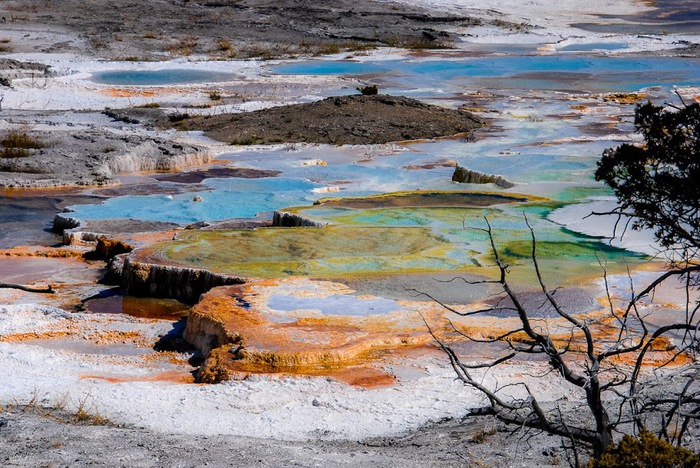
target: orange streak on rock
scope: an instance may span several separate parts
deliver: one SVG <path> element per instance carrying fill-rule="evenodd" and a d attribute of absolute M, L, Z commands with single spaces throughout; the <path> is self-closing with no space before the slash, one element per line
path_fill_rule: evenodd
<path fill-rule="evenodd" d="M 69 338 L 73 333 L 66 331 L 50 331 L 48 332 L 43 332 L 39 333 L 35 332 L 25 333 L 19 333 L 0 336 L 0 342 L 20 343 L 34 340 L 47 339 Z"/>
<path fill-rule="evenodd" d="M 63 247 L 55 248 L 51 247 L 29 246 L 20 246 L 7 249 L 0 249 L 0 257 L 35 257 L 50 258 L 73 259 L 80 260 L 80 263 L 84 265 L 89 263 L 82 260 L 83 254 L 85 253 L 86 249 L 71 247 Z"/>
<path fill-rule="evenodd" d="M 336 379 L 351 385 L 366 388 L 375 388 L 394 385 L 397 379 L 392 375 L 377 369 L 369 367 L 353 367 L 351 368 L 342 369 L 335 373 L 329 373 L 328 376 Z"/>
<path fill-rule="evenodd" d="M 104 95 L 117 98 L 146 97 L 154 97 L 164 95 L 177 94 L 192 93 L 191 89 L 172 87 L 152 87 L 147 89 L 133 88 L 135 87 L 121 88 L 116 87 L 112 88 L 101 89 L 99 92 Z"/>

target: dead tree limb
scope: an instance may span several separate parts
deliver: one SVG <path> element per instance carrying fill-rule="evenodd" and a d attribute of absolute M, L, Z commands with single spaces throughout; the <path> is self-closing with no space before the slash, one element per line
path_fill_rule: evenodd
<path fill-rule="evenodd" d="M 52 288 L 49 284 L 46 288 L 35 288 L 14 284 L 4 283 L 0 283 L 0 288 L 5 288 L 16 289 L 32 293 L 41 293 L 52 294 L 56 292 Z"/>
<path fill-rule="evenodd" d="M 533 307 L 522 300 L 522 294 L 515 290 L 509 279 L 510 267 L 498 249 L 490 222 L 486 219 L 486 228 L 480 230 L 488 236 L 495 265 L 498 269 L 498 279 L 467 283 L 497 283 L 502 291 L 500 300 L 507 299 L 509 303 L 504 309 L 515 313 L 519 323 L 496 337 L 481 338 L 471 337 L 450 319 L 446 319 L 451 339 L 507 346 L 507 351 L 494 359 L 465 362 L 445 340 L 437 335 L 424 318 L 425 325 L 438 346 L 447 356 L 458 379 L 478 391 L 488 399 L 488 407 L 478 409 L 479 414 L 491 414 L 507 424 L 547 432 L 571 443 L 574 451 L 576 446 L 591 449 L 594 456 L 599 456 L 614 443 L 614 434 L 628 432 L 634 426 L 641 428 L 644 419 L 651 415 L 658 417 L 665 428 L 672 419 L 680 420 L 681 435 L 688 430 L 688 420 L 700 418 L 700 393 L 693 385 L 700 377 L 694 373 L 675 387 L 655 394 L 645 393 L 646 383 L 640 380 L 640 373 L 655 345 L 679 332 L 685 333 L 682 346 L 664 363 L 654 365 L 660 369 L 675 361 L 682 355 L 690 355 L 700 348 L 698 341 L 700 322 L 695 313 L 698 309 L 688 307 L 676 323 L 653 327 L 646 323 L 646 313 L 639 301 L 653 293 L 654 289 L 670 278 L 700 273 L 700 266 L 689 264 L 665 273 L 639 293 L 635 293 L 631 273 L 628 268 L 631 292 L 617 308 L 607 280 L 607 273 L 601 262 L 605 284 L 606 310 L 612 322 L 583 317 L 565 310 L 555 297 L 556 289 L 549 289 L 545 283 L 538 259 L 537 240 L 533 227 L 525 216 L 525 222 L 531 233 L 531 258 L 534 268 L 534 277 L 544 299 Z M 472 375 L 473 369 L 490 369 L 528 354 L 545 356 L 549 365 L 549 372 L 537 378 L 561 379 L 580 392 L 587 413 L 568 420 L 560 409 L 548 410 L 524 381 L 511 385 L 523 388 L 527 396 L 518 400 L 503 396 L 504 387 L 492 388 Z M 494 306 L 467 312 L 459 311 L 428 293 L 422 294 L 448 311 L 462 318 L 495 311 L 502 307 Z M 555 337 L 550 330 L 550 319 L 536 317 L 533 308 L 551 310 L 560 321 L 558 328 L 566 327 L 567 336 Z M 685 281 L 685 288 L 695 287 L 698 282 Z M 685 294 L 686 301 L 690 301 L 690 294 Z"/>

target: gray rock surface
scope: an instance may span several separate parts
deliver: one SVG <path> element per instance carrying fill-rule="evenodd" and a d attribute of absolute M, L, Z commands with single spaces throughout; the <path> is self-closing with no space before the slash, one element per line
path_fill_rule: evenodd
<path fill-rule="evenodd" d="M 66 27 L 81 35 L 96 56 L 110 58 L 156 59 L 176 55 L 206 54 L 225 58 L 270 57 L 287 56 L 301 53 L 320 54 L 378 46 L 440 47 L 450 44 L 453 29 L 481 24 L 482 20 L 456 15 L 426 13 L 424 9 L 385 2 L 356 2 L 352 0 L 333 0 L 320 3 L 306 0 L 248 0 L 237 2 L 213 0 L 152 0 L 148 1 L 63 0 L 43 2 L 40 9 L 21 8 L 15 1 L 0 6 L 0 13 L 14 17 L 13 25 L 23 23 L 43 23 L 52 27 Z M 51 51 L 70 50 L 71 45 L 58 43 Z M 514 25 L 503 22 L 493 23 L 505 28 Z"/>
<path fill-rule="evenodd" d="M 0 465 L 8 467 L 79 467 L 84 466 L 107 467 L 254 467 L 368 467 L 385 468 L 402 467 L 411 468 L 483 466 L 522 467 L 565 465 L 565 459 L 557 438 L 541 436 L 524 439 L 510 434 L 488 420 L 481 418 L 445 421 L 401 437 L 374 439 L 363 441 L 281 441 L 228 436 L 201 436 L 160 434 L 137 428 L 108 425 L 75 424 L 75 415 L 38 408 L 19 407 L 9 411 L 0 412 Z"/>

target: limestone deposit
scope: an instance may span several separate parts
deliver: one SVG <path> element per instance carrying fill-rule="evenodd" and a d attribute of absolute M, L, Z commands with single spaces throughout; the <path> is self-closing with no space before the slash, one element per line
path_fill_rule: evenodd
<path fill-rule="evenodd" d="M 44 187 L 106 185 L 117 183 L 116 176 L 120 174 L 140 172 L 174 172 L 190 166 L 201 165 L 210 161 L 211 153 L 197 146 L 179 143 L 168 139 L 132 131 L 127 133 L 111 131 L 104 128 L 90 129 L 57 129 L 44 132 L 30 132 L 31 136 L 40 142 L 41 147 L 30 151 L 26 156 L 0 158 L 0 187 Z M 6 135 L 18 130 L 10 128 L 4 131 L 0 130 L 0 135 Z"/>
<path fill-rule="evenodd" d="M 404 310 L 396 303 L 394 311 L 386 310 L 365 313 L 364 308 L 376 306 L 377 302 L 366 296 L 353 296 L 352 291 L 338 284 L 293 279 L 278 281 L 255 281 L 242 285 L 215 288 L 203 296 L 190 312 L 184 337 L 207 357 L 197 376 L 200 382 L 217 382 L 223 380 L 244 378 L 251 374 L 263 373 L 304 374 L 330 374 L 372 360 L 372 355 L 380 351 L 425 345 L 432 340 L 418 314 Z M 292 288 L 288 298 L 293 302 L 295 297 L 304 297 L 312 290 L 346 302 L 349 307 L 325 314 L 312 309 L 278 310 L 269 305 L 269 300 L 276 300 L 277 296 L 271 296 L 271 285 Z"/>

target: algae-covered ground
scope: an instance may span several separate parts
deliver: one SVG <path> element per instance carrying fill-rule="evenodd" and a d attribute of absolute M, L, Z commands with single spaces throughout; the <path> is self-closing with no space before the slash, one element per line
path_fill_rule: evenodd
<path fill-rule="evenodd" d="M 512 194 L 468 192 L 404 192 L 367 197 L 335 198 L 322 199 L 310 206 L 289 208 L 281 211 L 302 216 L 324 227 L 283 227 L 220 231 L 186 231 L 175 238 L 139 252 L 141 258 L 159 257 L 165 261 L 193 268 L 203 268 L 233 276 L 269 278 L 292 276 L 339 278 L 355 275 L 386 275 L 457 272 L 488 276 L 493 274 L 492 246 L 485 228 L 490 224 L 496 247 L 504 260 L 514 265 L 528 264 L 533 256 L 532 235 L 527 228 L 525 213 L 536 227 L 536 257 L 556 273 L 560 284 L 582 281 L 584 277 L 593 278 L 601 274 L 603 264 L 612 272 L 621 272 L 627 266 L 644 262 L 645 256 L 611 246 L 547 223 L 546 216 L 558 204 L 549 204 L 541 198 Z"/>
<path fill-rule="evenodd" d="M 324 228 L 272 228 L 249 231 L 206 231 L 181 234 L 176 241 L 155 247 L 167 260 L 189 266 L 209 269 L 243 277 L 320 276 L 330 277 L 356 273 L 414 271 L 435 271 L 461 269 L 465 263 L 464 258 L 459 258 L 448 241 L 437 236 L 428 228 L 365 228 L 328 226 Z"/>

